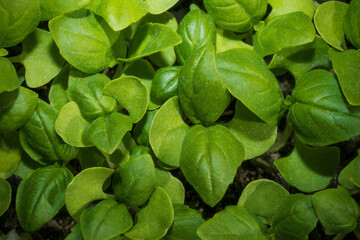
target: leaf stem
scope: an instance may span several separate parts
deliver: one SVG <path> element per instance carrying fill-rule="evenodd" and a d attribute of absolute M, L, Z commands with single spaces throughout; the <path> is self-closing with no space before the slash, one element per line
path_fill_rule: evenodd
<path fill-rule="evenodd" d="M 273 153 L 278 151 L 283 147 L 284 147 L 291 135 L 293 130 L 293 126 L 289 118 L 287 118 L 286 123 L 285 129 L 284 130 L 282 134 L 279 138 L 273 145 L 269 150 L 268 152 Z"/>

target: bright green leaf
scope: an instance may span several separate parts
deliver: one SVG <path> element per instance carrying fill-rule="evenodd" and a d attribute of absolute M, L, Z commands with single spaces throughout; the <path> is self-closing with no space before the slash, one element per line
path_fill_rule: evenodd
<path fill-rule="evenodd" d="M 133 136 L 135 140 L 139 145 L 146 146 L 150 147 L 149 136 L 150 127 L 154 118 L 154 117 L 157 112 L 157 110 L 152 110 L 154 111 L 147 111 L 142 120 L 137 123 L 134 128 L 132 132 Z"/>
<path fill-rule="evenodd" d="M 360 190 L 360 175 L 358 174 L 360 171 L 360 158 L 359 149 L 358 152 L 358 156 L 349 163 L 346 167 L 342 169 L 338 177 L 338 182 L 343 186 L 349 190 Z"/>
<path fill-rule="evenodd" d="M 15 67 L 13 65 L 9 60 L 3 57 L 0 57 L 0 73 L 1 71 L 0 80 L 0 94 L 5 91 L 12 91 L 18 88 L 19 87 L 18 78 Z"/>
<path fill-rule="evenodd" d="M 312 18 L 314 13 L 314 5 L 313 0 L 300 0 L 302 1 L 296 0 L 268 0 L 268 3 L 272 6 L 272 10 L 266 20 L 267 21 L 275 17 L 289 13 L 293 12 L 300 11 Z"/>
<path fill-rule="evenodd" d="M 97 167 L 109 167 L 109 165 L 106 158 L 103 153 L 95 147 L 89 147 L 85 148 L 81 148 L 79 149 L 79 153 L 77 157 L 81 166 L 82 171 L 83 170 L 88 168 Z"/>
<path fill-rule="evenodd" d="M 6 179 L 0 178 L 0 216 L 3 215 L 10 205 L 11 201 L 11 188 L 10 184 L 5 180 Z"/>
<path fill-rule="evenodd" d="M 183 204 L 185 199 L 185 190 L 183 185 L 181 181 L 178 179 L 172 176 L 170 172 L 157 168 L 155 169 L 156 179 L 156 186 L 159 187 L 163 188 L 168 194 L 171 200 L 172 204 Z"/>
<path fill-rule="evenodd" d="M 225 51 L 236 48 L 244 48 L 252 49 L 254 48 L 250 45 L 249 45 L 242 41 L 243 37 L 242 35 L 238 35 L 233 32 L 220 29 L 216 29 L 216 53 L 224 52 Z"/>
<path fill-rule="evenodd" d="M 8 55 L 8 51 L 6 49 L 2 48 L 0 48 L 0 57 L 3 57 Z"/>
<path fill-rule="evenodd" d="M 360 21 L 359 17 L 360 11 L 360 1 L 358 0 L 351 0 L 348 9 L 345 15 L 344 22 L 344 31 L 346 35 L 346 37 L 351 43 L 354 47 L 359 49 L 360 47 Z"/>
<path fill-rule="evenodd" d="M 10 132 L 8 132 L 4 134 L 0 134 L 0 178 L 6 179 L 12 175 L 14 173 L 18 166 L 20 162 L 22 149 L 20 145 L 18 132 L 14 131 Z"/>
<path fill-rule="evenodd" d="M 168 67 L 164 67 L 157 70 L 153 78 L 151 92 L 151 98 L 154 102 L 158 104 L 162 104 L 166 102 L 169 98 L 176 96 L 177 96 L 178 88 L 178 78 L 181 67 L 179 66 L 170 66 Z"/>
<path fill-rule="evenodd" d="M 69 102 L 68 96 L 67 95 L 66 90 L 68 87 L 68 81 L 70 69 L 70 65 L 68 64 L 66 65 L 65 65 L 57 76 L 52 82 L 49 92 L 49 100 L 50 104 L 56 108 L 57 110 L 61 110 L 61 109 L 65 104 Z"/>
<path fill-rule="evenodd" d="M 91 0 L 41 0 L 40 2 L 41 18 L 42 21 L 47 20 L 49 20 L 59 15 L 60 15 L 74 11 L 82 8 L 85 7 L 90 4 Z"/>
<path fill-rule="evenodd" d="M 148 5 L 147 9 L 149 13 L 154 14 L 160 14 L 166 11 L 176 4 L 179 0 L 145 0 L 146 4 Z"/>

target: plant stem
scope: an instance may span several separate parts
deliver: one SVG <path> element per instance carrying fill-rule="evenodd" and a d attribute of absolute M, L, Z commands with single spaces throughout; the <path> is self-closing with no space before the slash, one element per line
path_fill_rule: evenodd
<path fill-rule="evenodd" d="M 268 152 L 272 153 L 275 152 L 279 151 L 282 147 L 284 147 L 290 137 L 292 133 L 293 127 L 291 121 L 287 117 L 286 124 L 285 128 L 282 134 L 279 138 L 273 145 L 269 150 Z"/>

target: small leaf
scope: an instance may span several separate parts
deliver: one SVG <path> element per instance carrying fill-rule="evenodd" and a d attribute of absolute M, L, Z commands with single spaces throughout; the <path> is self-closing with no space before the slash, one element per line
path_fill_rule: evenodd
<path fill-rule="evenodd" d="M 8 55 L 8 51 L 6 49 L 2 48 L 0 48 L 0 57 L 3 57 Z"/>
<path fill-rule="evenodd" d="M 137 217 L 138 221 L 131 230 L 125 233 L 125 236 L 134 239 L 146 239 L 157 240 L 162 238 L 166 233 L 171 226 L 173 222 L 174 216 L 174 211 L 171 202 L 170 198 L 166 192 L 166 191 L 159 187 L 158 186 L 151 196 L 149 202 L 146 207 L 142 209 L 137 213 Z"/>
<path fill-rule="evenodd" d="M 97 167 L 109 167 L 109 165 L 106 158 L 102 152 L 95 147 L 88 147 L 84 148 L 79 148 L 79 153 L 77 157 L 81 166 L 82 171 L 83 170 L 88 168 Z"/>
<path fill-rule="evenodd" d="M 347 38 L 355 48 L 360 48 L 360 22 L 359 18 L 360 10 L 360 1 L 358 0 L 351 0 L 348 9 L 345 15 L 344 22 L 344 30 Z"/>
<path fill-rule="evenodd" d="M 254 239 L 261 240 L 268 240 L 268 238 L 263 231 L 264 226 L 257 220 L 255 216 L 248 212 L 244 207 L 232 206 L 228 206 L 222 211 L 217 213 L 210 219 L 199 227 L 197 231 L 198 236 L 203 240 L 235 239 L 250 240 Z"/>
<path fill-rule="evenodd" d="M 185 196 L 185 190 L 183 185 L 181 181 L 178 179 L 172 176 L 170 172 L 157 168 L 155 169 L 156 179 L 156 186 L 159 187 L 163 188 L 168 194 L 170 198 L 173 205 L 176 204 L 184 204 Z"/>
<path fill-rule="evenodd" d="M 96 200 L 107 199 L 113 198 L 113 196 L 103 192 L 103 186 L 106 180 L 113 174 L 114 170 L 109 168 L 97 167 L 89 168 L 82 171 L 77 175 L 74 178 L 70 183 L 66 189 L 66 194 L 65 199 L 66 207 L 70 215 L 76 220 L 80 220 L 80 215 L 83 209 L 87 207 L 90 203 Z"/>
<path fill-rule="evenodd" d="M 224 195 L 229 184 L 232 183 L 237 171 L 237 169 L 243 161 L 244 151 L 239 141 L 224 127 L 220 125 L 211 126 L 207 128 L 200 125 L 196 125 L 191 127 L 185 136 L 181 150 L 181 156 L 180 167 L 185 177 L 200 195 L 204 202 L 212 207 L 218 203 Z"/>
<path fill-rule="evenodd" d="M 164 67 L 157 70 L 153 78 L 152 82 L 151 95 L 151 99 L 156 103 L 161 104 L 165 103 L 168 99 L 172 97 L 177 96 L 178 88 L 178 78 L 181 67 L 179 66 L 170 66 L 168 67 Z"/>
<path fill-rule="evenodd" d="M 239 35 L 238 35 L 233 32 L 224 30 L 217 28 L 216 31 L 216 53 L 224 52 L 225 51 L 236 48 L 247 48 L 252 50 L 254 48 L 241 40 L 244 38 L 243 34 Z"/>
<path fill-rule="evenodd" d="M 70 69 L 70 65 L 68 64 L 66 65 L 65 65 L 57 76 L 52 82 L 49 93 L 49 100 L 50 104 L 60 111 L 63 106 L 67 103 L 69 102 L 68 96 L 67 95 L 66 90 L 68 87 L 68 81 Z"/>
<path fill-rule="evenodd" d="M 183 140 L 186 134 L 190 127 L 183 121 L 179 102 L 178 97 L 171 98 L 165 103 L 163 105 L 156 114 L 150 128 L 149 132 L 149 136 L 150 144 L 155 154 L 159 159 L 159 160 L 168 165 L 174 167 L 180 167 L 180 157 L 181 147 L 183 143 Z"/>
<path fill-rule="evenodd" d="M 48 20 L 60 15 L 78 10 L 83 8 L 90 4 L 91 0 L 41 0 L 40 3 L 41 17 L 41 21 Z"/>
<path fill-rule="evenodd" d="M 357 220 L 360 215 L 360 210 L 358 204 L 351 196 L 346 189 L 340 186 L 336 189 L 327 189 L 316 193 L 312 196 L 312 200 L 315 212 L 321 223 L 325 229 L 325 233 L 328 235 L 340 233 L 348 233 L 354 230 L 357 225 Z"/>
<path fill-rule="evenodd" d="M 80 224 L 77 224 L 71 228 L 71 233 L 64 239 L 67 240 L 83 240 L 83 237 L 82 236 Z"/>
<path fill-rule="evenodd" d="M 176 4 L 179 0 L 145 0 L 146 4 L 148 5 L 147 9 L 149 13 L 154 14 L 160 14 L 166 11 Z"/>
<path fill-rule="evenodd" d="M 11 187 L 9 183 L 4 179 L 0 177 L 0 216 L 2 216 L 8 208 L 10 206 L 11 200 Z"/>
<path fill-rule="evenodd" d="M 21 182 L 17 191 L 16 200 L 16 211 L 20 224 L 25 231 L 33 232 L 39 229 L 40 227 L 53 218 L 65 203 L 65 191 L 67 186 L 73 178 L 72 174 L 68 169 L 63 167 L 61 168 L 53 166 L 48 166 L 43 168 L 39 168 L 29 175 Z"/>
<path fill-rule="evenodd" d="M 275 17 L 289 13 L 293 12 L 300 11 L 312 18 L 314 13 L 314 2 L 311 0 L 304 0 L 300 1 L 296 0 L 268 0 L 268 3 L 272 6 L 272 10 L 269 15 L 266 19 L 266 21 L 273 19 Z"/>
<path fill-rule="evenodd" d="M 349 190 L 356 190 L 360 191 L 360 175 L 358 174 L 360 170 L 360 156 L 359 152 L 360 150 L 358 150 L 358 156 L 349 163 L 346 167 L 342 169 L 338 177 L 338 181 L 341 185 Z"/>
<path fill-rule="evenodd" d="M 13 65 L 7 58 L 1 57 L 0 58 L 0 73 L 1 71 L 0 80 L 0 94 L 5 91 L 12 91 L 18 88 L 19 87 L 18 78 L 15 67 Z"/>
<path fill-rule="evenodd" d="M 15 171 L 19 165 L 21 159 L 21 155 L 22 149 L 20 145 L 18 132 L 14 131 L 15 132 L 8 132 L 4 134 L 0 134 L 0 178 L 6 179 L 12 175 Z"/>
<path fill-rule="evenodd" d="M 154 117 L 157 112 L 157 110 L 153 110 L 151 111 L 147 111 L 143 118 L 136 124 L 132 132 L 134 140 L 140 145 L 150 147 L 149 137 L 149 133 L 151 125 L 153 121 Z"/>
<path fill-rule="evenodd" d="M 119 204 L 113 200 L 103 200 L 95 206 L 91 208 L 84 209 L 81 214 L 80 222 L 81 230 L 83 236 L 85 240 L 98 240 L 109 239 L 116 236 L 121 234 L 127 231 L 132 227 L 133 223 L 131 216 L 128 211 L 124 204 Z"/>

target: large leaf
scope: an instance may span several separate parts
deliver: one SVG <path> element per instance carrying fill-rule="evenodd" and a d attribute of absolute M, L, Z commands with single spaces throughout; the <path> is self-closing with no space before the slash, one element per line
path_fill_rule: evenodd
<path fill-rule="evenodd" d="M 314 16 L 314 22 L 317 30 L 322 38 L 330 45 L 334 47 L 339 50 L 342 50 L 346 49 L 345 37 L 344 34 L 344 18 L 347 12 L 348 4 L 342 2 L 336 1 L 329 1 L 323 3 L 318 7 Z"/>
<path fill-rule="evenodd" d="M 232 183 L 237 171 L 237 169 L 243 161 L 244 151 L 239 141 L 224 127 L 220 125 L 211 126 L 207 128 L 200 125 L 195 125 L 188 131 L 184 139 L 181 151 L 181 156 L 180 167 L 185 177 L 200 195 L 204 201 L 206 203 L 212 207 L 221 200 L 229 184 Z"/>
<path fill-rule="evenodd" d="M 111 199 L 114 197 L 111 195 L 103 192 L 103 186 L 106 180 L 113 174 L 114 170 L 109 168 L 97 167 L 92 167 L 94 168 L 89 168 L 82 171 L 77 175 L 75 177 L 68 186 L 66 190 L 66 194 L 65 199 L 66 207 L 70 215 L 76 220 L 80 220 L 80 215 L 83 209 L 87 207 L 90 203 L 96 200 L 107 199 Z"/>
<path fill-rule="evenodd" d="M 266 21 L 278 16 L 293 12 L 300 11 L 301 11 L 307 15 L 311 18 L 313 17 L 314 11 L 314 2 L 311 0 L 304 0 L 300 1 L 296 0 L 268 0 L 268 3 L 272 6 L 272 10 L 269 15 L 266 19 Z"/>
<path fill-rule="evenodd" d="M 204 0 L 205 6 L 210 15 L 214 18 L 216 25 L 223 29 L 238 32 L 245 32 L 249 30 L 265 15 L 267 8 L 267 0 L 244 0 L 240 1 L 236 0 Z"/>
<path fill-rule="evenodd" d="M 170 198 L 166 192 L 166 191 L 159 187 L 158 186 L 151 196 L 148 204 L 136 214 L 138 220 L 134 227 L 129 231 L 124 234 L 131 239 L 146 239 L 157 240 L 162 238 L 166 233 L 171 226 L 173 222 L 174 216 L 174 211 L 171 202 Z"/>
<path fill-rule="evenodd" d="M 217 240 L 222 239 L 235 240 L 239 239 L 244 240 L 251 240 L 255 239 L 260 240 L 268 240 L 268 238 L 264 232 L 264 226 L 257 220 L 255 216 L 248 212 L 244 207 L 232 206 L 227 206 L 222 212 L 216 213 L 213 217 L 203 224 L 198 228 L 197 233 L 202 240 Z"/>
<path fill-rule="evenodd" d="M 186 62 L 182 69 L 180 71 L 178 79 L 178 94 L 181 105 L 188 118 L 195 124 L 202 123 L 213 123 L 220 117 L 228 105 L 230 97 L 228 92 L 222 82 L 222 78 L 217 69 L 215 61 L 215 49 L 213 45 L 207 45 L 196 50 Z"/>
<path fill-rule="evenodd" d="M 344 20 L 344 29 L 346 36 L 346 38 L 350 41 L 353 46 L 359 49 L 360 47 L 360 21 L 359 17 L 360 11 L 360 1 L 358 0 L 352 0 L 349 5 L 348 11 L 346 13 Z"/>
<path fill-rule="evenodd" d="M 6 179 L 0 178 L 0 216 L 3 215 L 10 205 L 11 201 L 11 188 L 10 184 L 5 180 Z"/>
<path fill-rule="evenodd" d="M 303 75 L 297 82 L 292 94 L 292 101 L 294 102 L 290 108 L 289 115 L 293 125 L 295 134 L 300 140 L 306 144 L 317 146 L 333 144 L 334 143 L 347 140 L 352 137 L 360 134 L 359 123 L 360 125 L 360 117 L 359 113 L 360 109 L 354 107 L 350 107 L 345 101 L 342 95 L 340 87 L 333 74 L 324 70 L 314 70 Z"/>
<path fill-rule="evenodd" d="M 255 51 L 248 49 L 241 49 L 237 48 L 220 53 L 216 55 L 216 62 L 217 68 L 222 78 L 224 85 L 229 89 L 230 93 L 238 99 L 251 111 L 256 114 L 259 118 L 268 123 L 275 125 L 280 119 L 285 109 L 282 92 L 278 83 L 275 77 L 269 70 L 264 60 Z"/>
<path fill-rule="evenodd" d="M 22 149 L 20 145 L 18 132 L 14 131 L 12 132 L 8 132 L 4 134 L 0 134 L 0 178 L 6 179 L 12 175 L 15 171 L 19 165 L 21 159 L 21 155 Z"/>
<path fill-rule="evenodd" d="M 39 0 L 2 0 L 0 3 L 0 47 L 11 47 L 16 45 L 22 41 L 26 36 L 36 29 L 40 19 L 40 11 Z"/>
<path fill-rule="evenodd" d="M 254 35 L 253 42 L 254 49 L 258 52 L 263 56 L 274 54 L 285 48 L 293 47 L 309 43 L 313 41 L 315 37 L 315 29 L 312 23 L 310 18 L 302 12 L 294 12 L 276 17 L 271 20 L 263 27 L 264 23 L 257 26 L 258 32 Z"/>
<path fill-rule="evenodd" d="M 21 182 L 17 191 L 16 200 L 16 210 L 19 222 L 23 229 L 29 232 L 32 232 L 37 230 L 44 224 L 53 218 L 65 203 L 65 191 L 67 186 L 73 178 L 72 173 L 65 167 L 48 166 L 43 168 L 40 168 L 29 175 Z"/>
<path fill-rule="evenodd" d="M 42 21 L 47 20 L 49 20 L 59 15 L 60 15 L 74 11 L 82 8 L 85 7 L 90 4 L 91 0 L 41 0 L 40 2 L 41 18 Z"/>
<path fill-rule="evenodd" d="M 298 140 L 292 153 L 287 157 L 276 160 L 274 163 L 281 174 L 288 183 L 293 186 L 304 192 L 312 192 L 326 188 L 330 183 L 338 167 L 340 160 L 340 152 L 337 147 L 311 148 L 302 143 Z"/>
<path fill-rule="evenodd" d="M 57 135 L 54 127 L 58 111 L 50 105 L 39 99 L 36 109 L 31 117 L 21 129 L 20 132 L 20 141 L 23 148 L 30 157 L 41 164 L 51 164 L 57 161 L 61 160 L 67 163 L 67 162 L 76 157 L 78 149 L 67 144 Z"/>
<path fill-rule="evenodd" d="M 125 205 L 123 204 L 119 204 L 113 200 L 103 200 L 94 207 L 85 209 L 81 214 L 80 222 L 81 230 L 83 236 L 85 240 L 98 240 L 109 239 L 116 236 L 121 234 L 129 230 L 133 226 L 133 221 Z"/>
<path fill-rule="evenodd" d="M 0 76 L 0 94 L 5 91 L 12 91 L 18 88 L 19 86 L 18 78 L 15 67 L 13 65 L 9 60 L 3 57 L 0 57 L 0 72 L 2 73 Z"/>
<path fill-rule="evenodd" d="M 61 55 L 73 66 L 82 71 L 88 73 L 96 73 L 110 66 L 114 66 L 116 62 L 115 58 L 124 57 L 126 52 L 126 43 L 122 34 L 118 32 L 114 32 L 106 23 L 104 20 L 98 20 L 93 13 L 89 12 L 85 14 L 62 15 L 54 18 L 49 22 L 49 28 L 57 46 L 59 47 Z"/>
<path fill-rule="evenodd" d="M 50 33 L 50 32 L 40 29 L 36 29 L 22 42 L 23 48 L 22 53 L 18 56 L 11 58 L 12 62 L 22 63 L 25 67 L 25 76 L 27 85 L 32 88 L 37 88 L 44 85 L 52 80 L 60 71 L 64 62 L 64 60 L 60 54 Z"/>
<path fill-rule="evenodd" d="M 156 114 L 152 123 L 150 127 L 149 134 L 149 138 L 150 144 L 155 154 L 159 159 L 159 160 L 168 165 L 175 167 L 180 167 L 180 155 L 182 143 L 184 138 L 186 134 L 190 127 L 183 121 L 179 102 L 178 97 L 173 97 L 168 100 L 160 109 Z"/>

